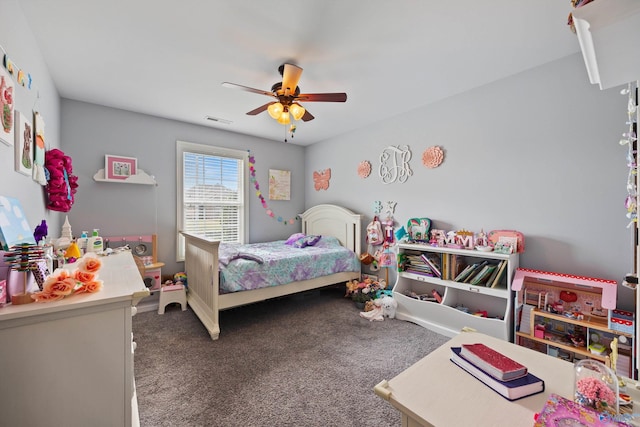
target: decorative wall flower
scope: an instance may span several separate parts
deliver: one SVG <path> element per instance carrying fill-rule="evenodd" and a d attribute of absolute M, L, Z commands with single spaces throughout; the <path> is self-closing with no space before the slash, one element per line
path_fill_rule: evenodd
<path fill-rule="evenodd" d="M 442 162 L 444 158 L 444 154 L 441 148 L 437 146 L 433 146 L 428 148 L 423 152 L 422 161 L 424 165 L 429 168 L 435 168 L 439 166 Z"/>
<path fill-rule="evenodd" d="M 370 175 L 371 171 L 371 165 L 369 161 L 367 160 L 363 160 L 363 161 L 359 163 L 357 171 L 358 172 L 358 176 L 362 178 L 366 178 Z"/>

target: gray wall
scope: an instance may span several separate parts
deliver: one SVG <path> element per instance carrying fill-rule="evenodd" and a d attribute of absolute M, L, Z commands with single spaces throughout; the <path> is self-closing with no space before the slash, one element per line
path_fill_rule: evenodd
<path fill-rule="evenodd" d="M 80 184 L 73 209 L 68 216 L 74 235 L 79 236 L 82 230 L 99 229 L 102 236 L 158 234 L 158 259 L 166 264 L 162 274 L 184 270 L 183 263 L 176 263 L 176 140 L 249 151 L 255 156 L 257 180 L 270 208 L 277 214 L 289 219 L 304 211 L 304 148 L 218 130 L 92 104 L 62 99 L 62 137 L 64 149 L 74 160 L 74 172 L 79 178 Z M 93 176 L 99 169 L 104 168 L 105 154 L 137 158 L 137 166 L 156 178 L 157 186 L 93 181 Z M 266 214 L 253 187 L 249 193 L 249 241 L 254 242 L 282 239 L 300 230 L 300 222 L 286 226 Z M 291 201 L 268 201 L 268 169 L 291 170 Z"/>
<path fill-rule="evenodd" d="M 31 74 L 33 81 L 31 90 L 18 85 L 14 90 L 14 109 L 31 118 L 34 110 L 40 112 L 45 122 L 45 140 L 47 149 L 60 148 L 60 98 L 27 23 L 17 2 L 9 0 L 0 2 L 0 15 L 4 18 L 0 30 L 0 44 L 15 63 Z M 0 143 L 0 195 L 19 199 L 27 217 L 29 224 L 34 229 L 44 218 L 50 227 L 50 234 L 59 237 L 61 223 L 64 219 L 64 215 L 46 210 L 43 188 L 29 177 L 14 171 L 14 147 Z M 0 62 L 5 53 L 0 50 Z"/>
<path fill-rule="evenodd" d="M 628 169 L 626 163 L 627 148 L 618 144 L 622 133 L 627 130 L 627 97 L 620 95 L 618 89 L 603 91 L 589 84 L 581 55 L 574 55 L 566 58 L 373 125 L 367 128 L 309 147 L 305 156 L 307 174 L 331 167 L 332 176 L 329 190 L 316 192 L 310 179 L 306 180 L 306 206 L 330 202 L 344 205 L 371 218 L 373 201 L 397 201 L 396 224 L 403 225 L 412 217 L 430 217 L 436 228 L 479 230 L 512 229 L 524 232 L 526 247 L 519 264 L 527 268 L 606 278 L 620 282 L 633 266 L 632 238 L 624 205 Z M 389 145 L 408 145 L 414 155 L 410 163 L 413 174 L 406 183 L 382 184 L 378 171 L 380 152 Z M 439 168 L 428 169 L 422 165 L 422 151 L 435 144 L 445 149 L 445 160 Z M 374 171 L 368 179 L 358 178 L 356 171 L 358 163 L 366 159 L 372 163 Z M 633 308 L 633 293 L 620 286 L 620 305 Z"/>

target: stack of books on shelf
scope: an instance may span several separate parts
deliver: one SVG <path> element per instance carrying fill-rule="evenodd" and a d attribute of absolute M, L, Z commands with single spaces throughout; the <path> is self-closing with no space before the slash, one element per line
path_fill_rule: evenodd
<path fill-rule="evenodd" d="M 473 285 L 484 286 L 494 288 L 499 287 L 500 284 L 505 276 L 508 262 L 507 260 L 503 260 L 496 264 L 493 264 L 485 260 L 485 261 L 473 263 L 465 267 L 453 280 L 457 282 L 468 283 Z"/>
<path fill-rule="evenodd" d="M 512 401 L 543 392 L 545 388 L 544 381 L 529 372 L 525 366 L 495 350 L 481 343 L 474 344 L 464 344 L 460 347 L 452 347 L 451 361 L 499 394 L 508 400 Z"/>
<path fill-rule="evenodd" d="M 407 260 L 405 267 L 406 272 L 438 278 L 442 277 L 442 271 L 440 267 L 441 264 L 439 255 L 433 254 L 426 255 L 420 252 L 406 251 L 404 255 L 406 256 Z"/>

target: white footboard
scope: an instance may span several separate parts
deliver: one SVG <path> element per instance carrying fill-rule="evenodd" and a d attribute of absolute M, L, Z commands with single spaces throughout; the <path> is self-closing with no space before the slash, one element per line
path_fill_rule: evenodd
<path fill-rule="evenodd" d="M 219 322 L 219 286 L 218 263 L 218 247 L 220 242 L 206 240 L 197 236 L 183 232 L 181 233 L 185 238 L 185 269 L 188 273 L 188 290 L 187 299 L 188 303 L 205 327 L 213 340 L 218 339 L 220 331 Z"/>

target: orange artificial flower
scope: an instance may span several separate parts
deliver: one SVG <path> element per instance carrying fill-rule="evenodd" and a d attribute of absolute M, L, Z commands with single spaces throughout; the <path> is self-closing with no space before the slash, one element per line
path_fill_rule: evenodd
<path fill-rule="evenodd" d="M 78 262 L 77 269 L 84 272 L 91 273 L 95 273 L 101 269 L 102 263 L 100 259 L 93 256 L 83 256 Z"/>
<path fill-rule="evenodd" d="M 84 283 L 74 292 L 75 294 L 86 293 L 94 293 L 100 291 L 102 288 L 103 282 L 100 280 L 91 280 L 93 281 L 88 281 Z"/>
<path fill-rule="evenodd" d="M 66 277 L 66 278 L 55 280 L 45 282 L 43 288 L 43 292 L 54 295 L 60 295 L 64 297 L 73 293 L 77 283 L 75 279 L 71 277 Z"/>
<path fill-rule="evenodd" d="M 74 278 L 79 281 L 83 283 L 89 282 L 94 280 L 96 275 L 95 273 L 92 273 L 84 271 L 77 269 L 79 270 L 74 270 L 73 275 Z"/>
<path fill-rule="evenodd" d="M 47 302 L 60 300 L 64 298 L 66 296 L 62 295 L 57 295 L 46 293 L 48 292 L 40 291 L 42 292 L 38 292 L 31 294 L 31 298 L 35 300 L 37 302 Z"/>

